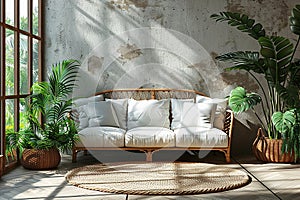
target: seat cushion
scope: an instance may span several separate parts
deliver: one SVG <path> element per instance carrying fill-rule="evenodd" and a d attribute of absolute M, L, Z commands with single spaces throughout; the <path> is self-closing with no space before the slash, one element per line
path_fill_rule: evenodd
<path fill-rule="evenodd" d="M 228 138 L 227 134 L 219 129 L 215 128 L 194 127 L 191 127 L 187 128 L 182 128 L 174 130 L 176 141 L 176 146 L 179 147 L 228 147 Z"/>
<path fill-rule="evenodd" d="M 79 132 L 79 140 L 76 144 L 76 147 L 124 147 L 125 130 L 121 129 L 122 128 L 110 127 L 89 127 L 84 129 Z"/>
<path fill-rule="evenodd" d="M 175 143 L 174 132 L 169 129 L 161 127 L 139 127 L 128 130 L 125 135 L 125 146 L 128 147 L 174 147 Z"/>

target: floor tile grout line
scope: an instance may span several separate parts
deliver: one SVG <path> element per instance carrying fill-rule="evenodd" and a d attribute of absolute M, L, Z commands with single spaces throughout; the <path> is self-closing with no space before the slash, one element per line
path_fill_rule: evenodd
<path fill-rule="evenodd" d="M 262 185 L 276 197 L 280 200 L 283 200 L 275 193 L 267 186 L 261 181 L 253 174 L 247 169 L 238 161 L 236 159 L 232 158 L 235 162 L 239 164 L 239 166 L 240 166 L 252 176 Z"/>

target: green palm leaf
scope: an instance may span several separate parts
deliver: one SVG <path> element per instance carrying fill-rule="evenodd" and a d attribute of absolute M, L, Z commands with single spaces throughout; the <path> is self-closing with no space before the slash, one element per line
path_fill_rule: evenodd
<path fill-rule="evenodd" d="M 293 33 L 300 36 L 300 5 L 296 5 L 293 9 L 291 13 L 291 15 L 289 19 L 290 21 L 290 28 Z"/>
<path fill-rule="evenodd" d="M 49 74 L 49 78 L 50 90 L 52 95 L 57 98 L 62 99 L 68 96 L 72 90 L 73 90 L 77 75 L 78 70 L 79 62 L 75 60 L 65 60 L 61 63 L 59 63 L 53 66 L 52 65 L 52 70 L 50 76 Z"/>
<path fill-rule="evenodd" d="M 236 65 L 225 69 L 228 70 L 242 70 L 251 71 L 251 70 L 257 73 L 264 73 L 263 64 L 259 58 L 259 52 L 243 51 L 239 51 L 237 52 L 232 52 L 221 55 L 216 57 L 217 60 L 228 62 L 231 62 Z"/>
<path fill-rule="evenodd" d="M 243 32 L 247 32 L 249 35 L 255 39 L 257 39 L 263 36 L 265 36 L 265 31 L 260 23 L 256 23 L 255 25 L 255 21 L 254 19 L 250 19 L 247 15 L 237 13 L 229 12 L 221 12 L 218 14 L 214 14 L 210 16 L 210 17 L 214 19 L 218 22 L 219 21 L 227 21 L 229 25 L 237 27 L 237 29 Z"/>
<path fill-rule="evenodd" d="M 71 111 L 72 101 L 73 100 L 69 100 L 65 102 L 56 102 L 51 108 L 48 112 L 47 115 L 47 121 L 54 124 L 59 122 L 65 119 L 70 111 Z"/>
<path fill-rule="evenodd" d="M 258 94 L 254 93 L 246 93 L 246 91 L 245 89 L 241 87 L 237 87 L 231 91 L 231 93 L 229 97 L 229 105 L 232 110 L 236 113 L 238 113 L 246 111 L 253 107 L 261 102 L 261 98 Z"/>
<path fill-rule="evenodd" d="M 32 89 L 33 94 L 49 94 L 49 91 L 50 87 L 48 82 L 37 82 L 35 83 L 34 83 L 31 89 Z"/>

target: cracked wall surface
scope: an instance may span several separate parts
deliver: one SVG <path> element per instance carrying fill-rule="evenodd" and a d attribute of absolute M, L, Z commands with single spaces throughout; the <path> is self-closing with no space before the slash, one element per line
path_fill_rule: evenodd
<path fill-rule="evenodd" d="M 213 97 L 226 97 L 232 88 L 238 85 L 245 86 L 248 90 L 260 92 L 258 86 L 250 76 L 242 72 L 225 72 L 224 68 L 230 65 L 218 62 L 214 59 L 218 54 L 239 50 L 258 50 L 258 45 L 251 38 L 235 29 L 224 24 L 218 23 L 211 19 L 209 15 L 223 11 L 243 12 L 263 24 L 267 32 L 273 35 L 280 35 L 288 37 L 294 41 L 295 37 L 290 32 L 288 26 L 288 18 L 291 8 L 299 1 L 295 0 L 200 0 L 91 0 L 45 0 L 45 64 L 49 67 L 54 63 L 68 58 L 79 59 L 82 63 L 79 80 L 79 87 L 76 96 L 88 96 L 99 90 L 121 88 L 166 87 L 192 89 L 201 91 Z M 258 123 L 247 113 L 238 117 L 243 125 L 250 129 L 252 125 Z M 249 144 L 243 148 L 251 148 Z"/>

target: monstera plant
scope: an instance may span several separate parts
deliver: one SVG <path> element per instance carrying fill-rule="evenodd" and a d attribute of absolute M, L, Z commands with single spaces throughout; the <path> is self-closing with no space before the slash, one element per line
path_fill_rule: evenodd
<path fill-rule="evenodd" d="M 267 35 L 262 25 L 244 14 L 229 12 L 221 12 L 210 16 L 218 22 L 227 22 L 228 25 L 235 27 L 241 32 L 246 33 L 256 41 L 257 41 L 260 47 L 260 51 L 239 51 L 226 53 L 215 58 L 218 60 L 232 63 L 233 65 L 225 69 L 228 70 L 243 70 L 250 74 L 260 87 L 262 95 L 255 93 L 247 93 L 243 87 L 238 87 L 232 90 L 229 99 L 229 105 L 233 111 L 238 113 L 246 111 L 250 109 L 254 112 L 261 124 L 264 131 L 270 139 L 282 139 L 282 152 L 293 154 L 294 159 L 300 156 L 300 89 L 300 60 L 294 58 L 300 39 L 300 5 L 296 5 L 292 10 L 289 20 L 291 32 L 298 36 L 294 44 L 287 38 L 280 36 L 273 36 Z M 262 112 L 262 116 L 256 112 L 259 108 Z"/>

